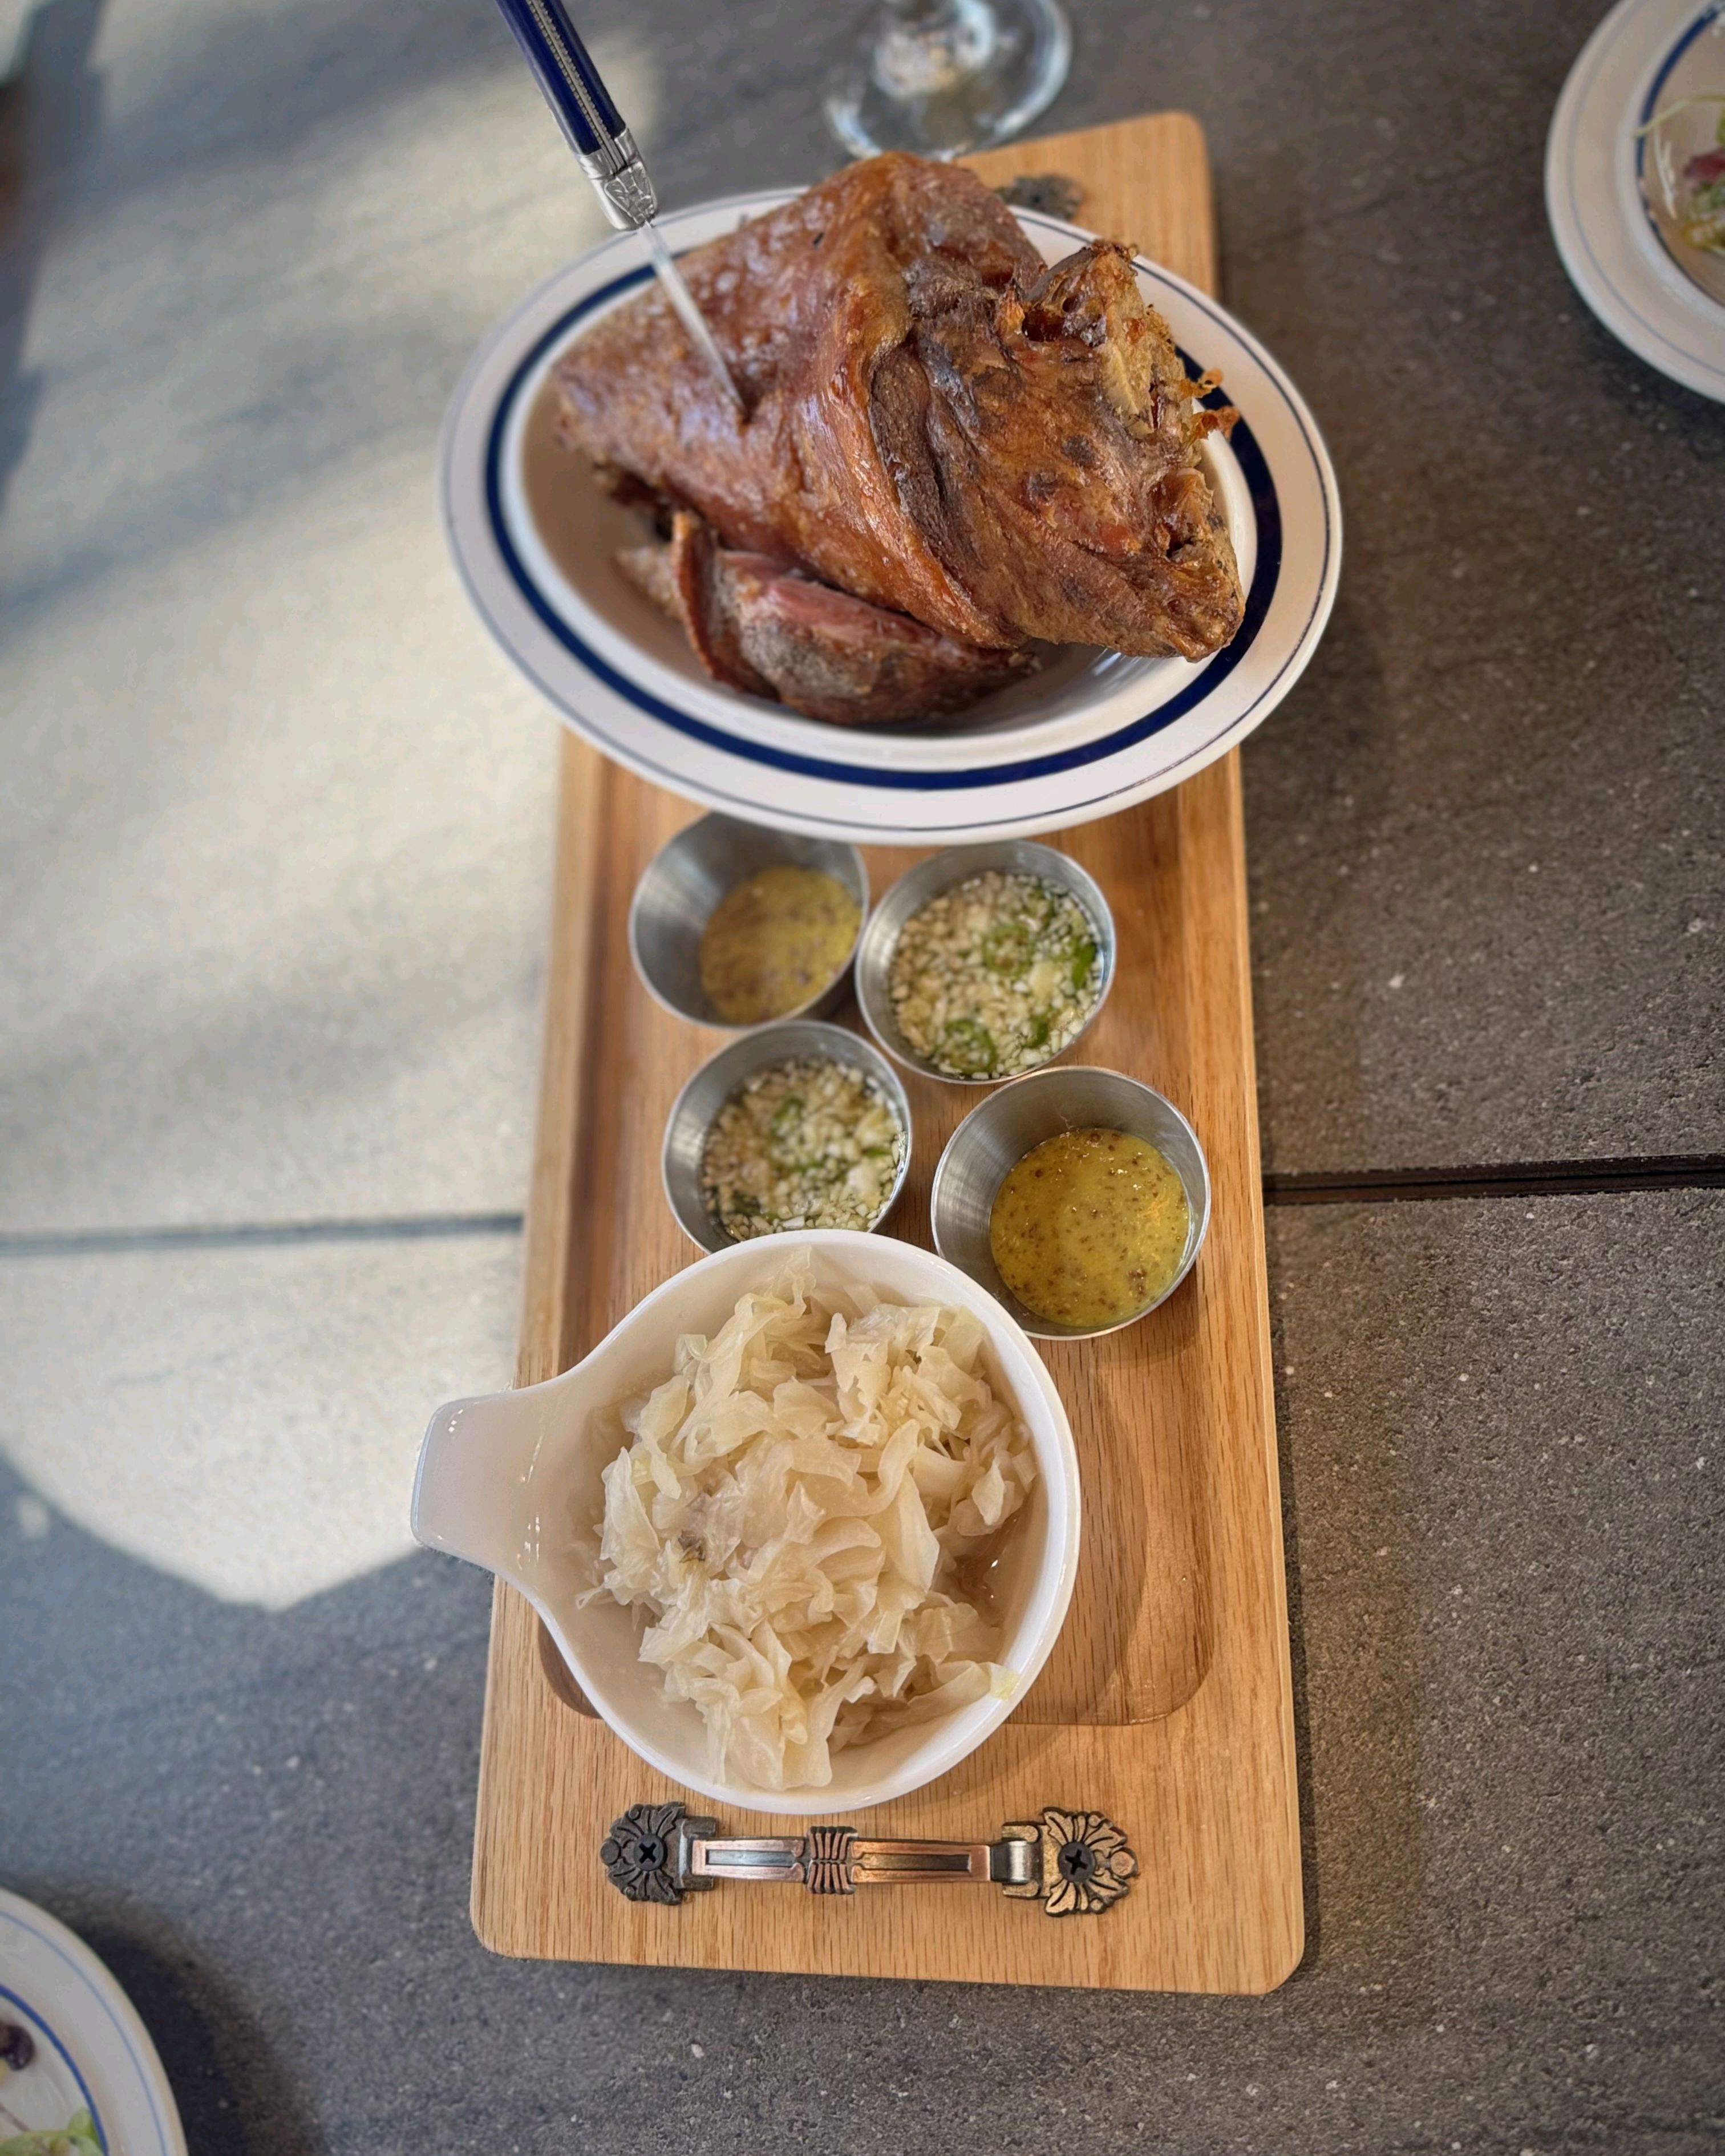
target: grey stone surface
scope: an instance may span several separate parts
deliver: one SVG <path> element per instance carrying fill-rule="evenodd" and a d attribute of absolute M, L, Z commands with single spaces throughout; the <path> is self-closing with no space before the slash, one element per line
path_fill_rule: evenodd
<path fill-rule="evenodd" d="M 399 1546 L 367 1539 L 434 1396 L 502 1374 L 517 1251 L 511 1238 L 0 1260 L 0 1877 L 81 1928 L 131 1987 L 165 2055 L 198 2154 L 445 2150 L 1497 2150 L 1697 2156 L 1725 2145 L 1720 1511 L 1725 1199 L 1677 1195 L 1281 1212 L 1270 1224 L 1303 1761 L 1311 1953 L 1267 2002 L 1025 1993 L 501 1964 L 474 1943 L 465 1898 L 489 1594 L 480 1575 L 421 1555 L 316 1593 L 305 1565 L 271 1613 L 198 1588 L 228 1477 L 275 1476 L 283 1542 L 323 1532 L 334 1579 Z M 323 0 L 48 0 L 23 86 L 0 93 L 0 1233 L 515 1209 L 525 1183 L 556 735 L 465 612 L 440 554 L 427 474 L 445 395 L 485 324 L 592 233 L 592 214 L 490 8 L 455 0 L 386 12 Z M 1598 0 L 1527 7 L 1077 0 L 1078 61 L 1050 126 L 1183 104 L 1204 116 L 1215 162 L 1229 299 L 1291 366 L 1333 445 L 1349 522 L 1342 603 L 1313 670 L 1246 755 L 1267 1164 L 1312 1172 L 1721 1147 L 1721 472 L 1725 417 L 1620 352 L 1566 287 L 1544 228 L 1539 168 L 1548 115 Z M 851 15 L 761 0 L 591 0 L 580 12 L 676 203 L 828 168 L 813 88 Z M 325 1511 L 344 1443 L 367 1502 Z"/>
<path fill-rule="evenodd" d="M 432 463 L 444 403 L 485 323 L 598 228 L 598 213 L 569 188 L 555 131 L 516 127 L 520 68 L 480 10 L 445 8 L 367 34 L 363 14 L 282 1 L 239 13 L 216 0 L 49 0 L 37 18 L 27 74 L 0 107 L 6 161 L 23 172 L 0 292 L 7 438 L 0 532 L 0 968 L 8 1022 L 0 1042 L 0 1229 L 518 1209 L 528 1151 L 548 885 L 556 729 L 467 615 L 436 524 Z"/>
<path fill-rule="evenodd" d="M 1717 625 L 1725 583 L 1725 409 L 1667 382 L 1613 342 L 1568 285 L 1548 236 L 1541 185 L 1545 131 L 1564 73 L 1599 10 L 1589 5 L 1218 12 L 1207 33 L 1239 54 L 1224 100 L 1209 89 L 1216 56 L 1188 54 L 1184 92 L 1209 123 L 1217 162 L 1227 297 L 1286 362 L 1315 408 L 1337 464 L 1348 531 L 1338 609 L 1308 677 L 1247 748 L 1245 764 L 1266 1162 L 1282 1172 L 1722 1150 L 1725 1144 L 1725 1075 L 1717 1027 L 1725 994 L 1725 645 Z"/>
<path fill-rule="evenodd" d="M 10 1488 L 0 1509 L 0 1723 L 11 1732 L 0 1787 L 0 1876 L 85 1931 L 133 1989 L 173 2075 L 197 2151 L 873 2150 L 1535 2151 L 1705 2156 L 1725 2138 L 1725 2055 L 1717 2025 L 1725 1919 L 1725 1707 L 1720 1688 L 1725 1198 L 1706 1194 L 1303 1209 L 1273 1216 L 1271 1258 L 1302 1748 L 1310 1948 L 1303 1969 L 1267 2001 L 1066 1994 L 502 1964 L 472 1941 L 464 1902 L 489 1595 L 477 1573 L 422 1556 L 274 1617 L 223 1606 L 102 1550 L 59 1521 L 24 1541 Z"/>

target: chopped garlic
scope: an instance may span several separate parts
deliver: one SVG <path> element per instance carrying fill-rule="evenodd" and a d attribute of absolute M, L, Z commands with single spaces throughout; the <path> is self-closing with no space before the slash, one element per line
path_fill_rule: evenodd
<path fill-rule="evenodd" d="M 1101 986 L 1100 940 L 1096 928 L 1070 892 L 1034 875 L 988 870 L 968 879 L 928 900 L 903 926 L 893 952 L 888 984 L 896 1019 L 907 1045 L 947 1075 L 1003 1079 L 1051 1060 L 1076 1039 L 1095 1009 Z"/>
<path fill-rule="evenodd" d="M 800 1057 L 755 1072 L 722 1106 L 707 1135 L 701 1167 L 702 1193 L 716 1221 L 736 1240 L 793 1229 L 870 1229 L 884 1212 L 905 1157 L 906 1133 L 890 1100 L 866 1072 L 827 1059 Z"/>

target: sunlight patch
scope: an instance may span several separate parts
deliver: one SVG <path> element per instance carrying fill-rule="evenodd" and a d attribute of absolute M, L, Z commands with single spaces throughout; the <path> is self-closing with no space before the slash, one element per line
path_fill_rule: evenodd
<path fill-rule="evenodd" d="M 452 1394 L 493 1389 L 508 1382 L 518 1289 L 519 1238 L 483 1236 L 13 1260 L 0 1272 L 0 1450 L 30 1487 L 17 1500 L 16 1522 L 25 1537 L 47 1532 L 52 1511 L 117 1548 L 228 1601 L 279 1609 L 387 1563 L 413 1548 L 407 1517 L 419 1439 L 432 1409 Z"/>

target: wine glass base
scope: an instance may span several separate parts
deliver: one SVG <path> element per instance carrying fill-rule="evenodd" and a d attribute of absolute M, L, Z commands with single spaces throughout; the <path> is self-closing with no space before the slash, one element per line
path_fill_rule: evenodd
<path fill-rule="evenodd" d="M 1059 0 L 944 0 L 937 7 L 884 8 L 854 57 L 832 82 L 824 104 L 824 117 L 840 141 L 855 157 L 898 150 L 945 159 L 990 146 L 1017 134 L 1050 104 L 1066 79 L 1070 60 L 1070 30 Z"/>

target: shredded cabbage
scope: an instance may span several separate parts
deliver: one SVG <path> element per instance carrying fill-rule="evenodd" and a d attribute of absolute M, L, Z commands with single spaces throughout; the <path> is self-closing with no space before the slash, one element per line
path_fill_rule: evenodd
<path fill-rule="evenodd" d="M 988 1574 L 1037 1476 L 1029 1432 L 983 1373 L 983 1327 L 968 1312 L 883 1301 L 866 1289 L 818 1294 L 807 1252 L 793 1255 L 767 1291 L 745 1295 L 716 1335 L 680 1339 L 671 1373 L 649 1393 L 605 1409 L 624 1444 L 604 1472 L 597 1592 L 644 1613 L 640 1658 L 662 1670 L 669 1696 L 695 1703 L 706 1720 L 712 1769 L 773 1790 L 829 1783 L 832 1753 L 1012 1688 L 1017 1679 L 990 1658 L 1000 1644 L 987 1591 Z"/>

